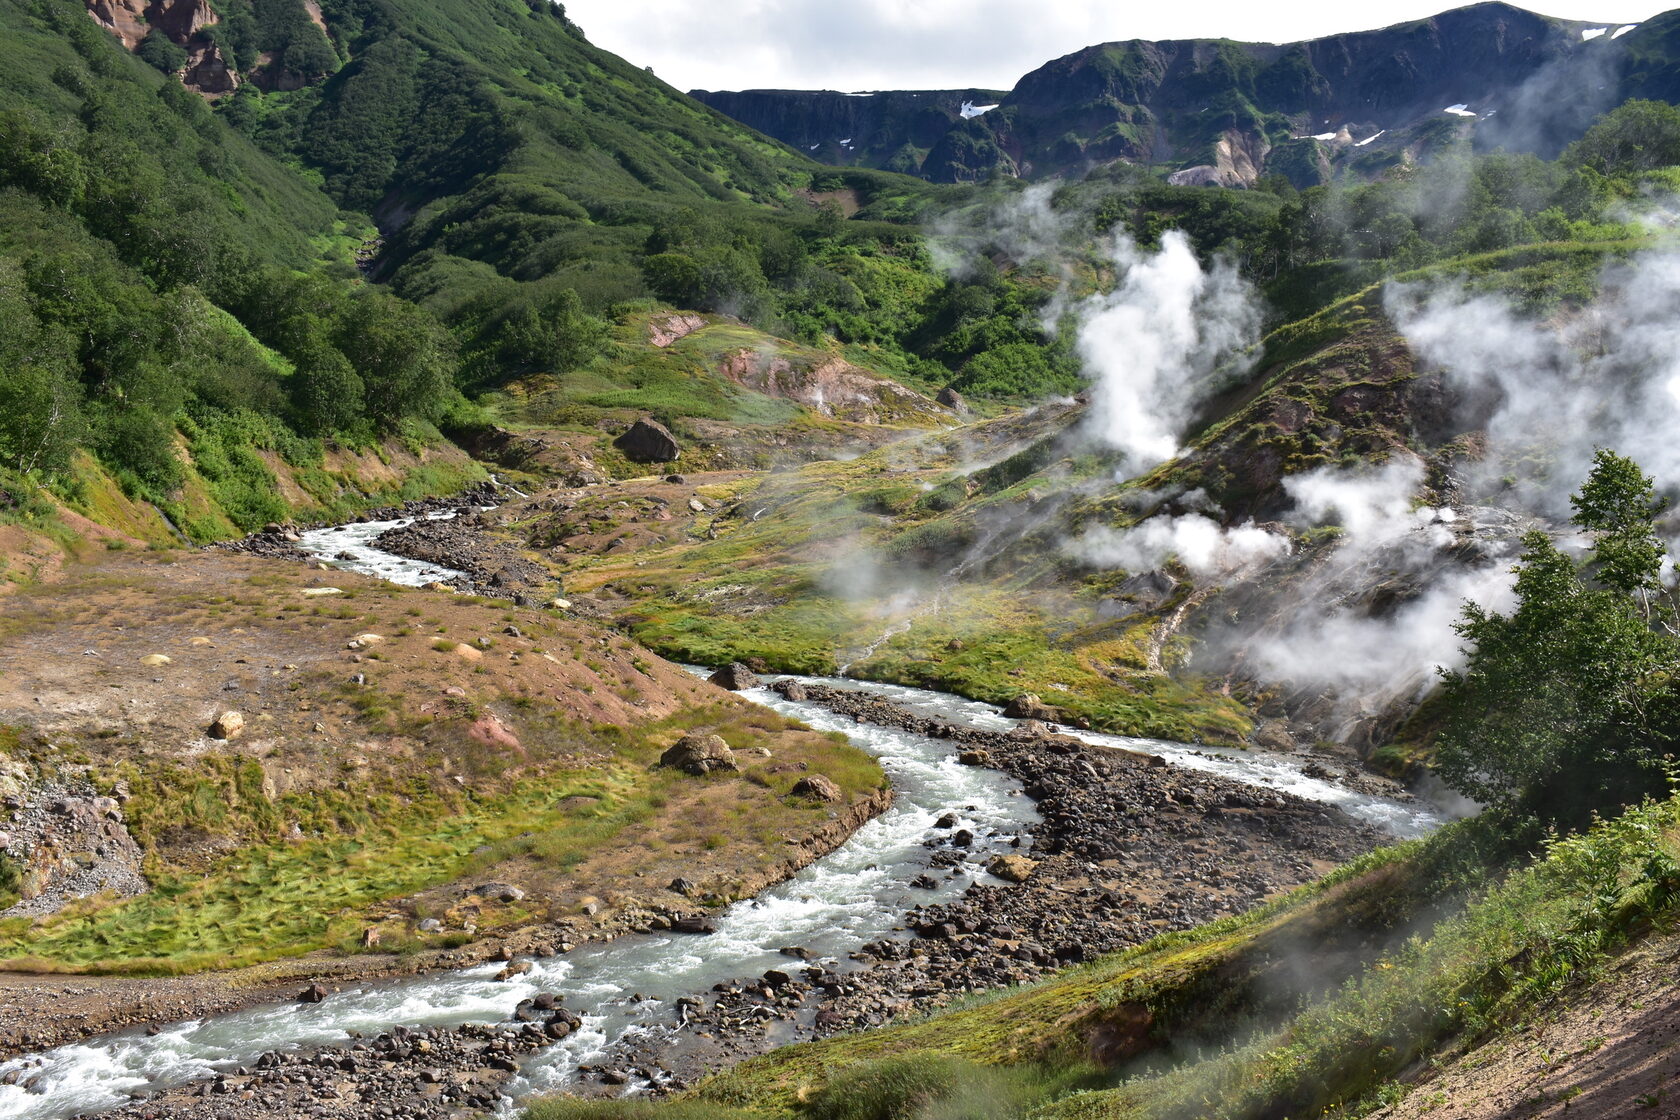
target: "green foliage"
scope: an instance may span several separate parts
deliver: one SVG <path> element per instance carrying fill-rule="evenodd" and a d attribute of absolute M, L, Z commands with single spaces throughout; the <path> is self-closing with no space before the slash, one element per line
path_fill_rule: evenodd
<path fill-rule="evenodd" d="M 1595 811 L 1623 804 L 1661 786 L 1661 759 L 1680 731 L 1673 684 L 1680 672 L 1680 646 L 1668 626 L 1654 627 L 1652 602 L 1662 551 L 1653 533 L 1652 485 L 1629 459 L 1602 450 L 1582 491 L 1573 498 L 1578 526 L 1596 533 L 1593 555 L 1596 585 L 1541 532 L 1529 533 L 1516 578 L 1517 607 L 1507 616 L 1468 604 L 1458 630 L 1470 646 L 1466 669 L 1445 674 L 1437 765 L 1445 781 L 1473 798 L 1574 825 Z M 1672 607 L 1664 603 L 1656 621 L 1672 623 Z"/>
<path fill-rule="evenodd" d="M 1680 164 L 1680 109 L 1661 101 L 1633 99 L 1624 103 L 1601 118 L 1581 138 L 1566 149 L 1560 161 L 1568 166 L 1590 169 L 1602 176 L 1644 171 Z"/>
<path fill-rule="evenodd" d="M 151 28 L 136 50 L 138 57 L 166 74 L 172 74 L 185 66 L 188 60 L 188 54 L 183 48 L 175 44 L 160 28 Z"/>

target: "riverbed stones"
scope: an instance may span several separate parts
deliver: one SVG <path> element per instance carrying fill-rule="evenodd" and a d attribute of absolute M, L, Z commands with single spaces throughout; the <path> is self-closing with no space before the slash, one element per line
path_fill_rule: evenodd
<path fill-rule="evenodd" d="M 720 736 L 713 734 L 694 734 L 685 736 L 662 754 L 659 765 L 676 769 L 695 776 L 702 776 L 715 772 L 735 772 L 741 769 L 733 751 Z"/>
<path fill-rule="evenodd" d="M 663 425 L 651 418 L 643 418 L 636 421 L 628 430 L 612 442 L 632 462 L 672 462 L 680 458 L 680 446 L 670 431 Z"/>

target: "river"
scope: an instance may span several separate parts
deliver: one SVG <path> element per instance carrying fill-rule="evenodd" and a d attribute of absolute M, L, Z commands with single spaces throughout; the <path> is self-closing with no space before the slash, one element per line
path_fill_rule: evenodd
<path fill-rule="evenodd" d="M 153 1035 L 136 1030 L 89 1040 L 0 1064 L 0 1079 L 16 1072 L 16 1085 L 0 1085 L 0 1118 L 55 1120 L 125 1104 L 134 1093 L 198 1080 L 230 1067 L 253 1064 L 263 1052 L 342 1044 L 355 1032 L 369 1036 L 392 1028 L 505 1021 L 519 1001 L 542 992 L 559 993 L 584 1021 L 582 1029 L 526 1061 L 512 1089 L 517 1097 L 562 1088 L 576 1071 L 622 1037 L 671 1029 L 676 998 L 707 993 L 715 982 L 756 977 L 769 968 L 789 966 L 781 947 L 799 945 L 838 970 L 847 967 L 847 955 L 871 940 L 904 934 L 898 927 L 910 907 L 952 898 L 984 874 L 985 861 L 1035 824 L 1038 815 L 1015 781 L 996 771 L 957 764 L 950 742 L 850 720 L 811 703 L 788 701 L 765 687 L 741 695 L 821 730 L 837 730 L 880 759 L 898 793 L 894 805 L 835 851 L 774 888 L 722 911 L 711 935 L 639 934 L 536 961 L 529 973 L 498 983 L 499 963 L 434 975 L 358 985 L 313 1004 L 274 1004 L 170 1026 Z M 1088 743 L 1159 753 L 1176 765 L 1330 804 L 1400 837 L 1420 835 L 1440 822 L 1427 805 L 1361 794 L 1306 775 L 1287 757 L 1076 731 Z M 356 524 L 304 533 L 302 547 L 338 565 L 414 586 L 451 578 L 459 573 L 393 556 L 372 546 L 373 538 L 406 520 Z M 869 690 L 917 712 L 991 731 L 1014 725 L 988 705 L 908 686 L 822 678 L 820 683 Z M 928 870 L 936 818 L 950 810 L 978 838 L 962 874 L 931 891 L 910 888 L 910 881 Z"/>

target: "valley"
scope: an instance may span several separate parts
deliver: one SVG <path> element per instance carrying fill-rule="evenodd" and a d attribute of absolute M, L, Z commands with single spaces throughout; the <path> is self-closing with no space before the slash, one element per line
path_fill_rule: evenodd
<path fill-rule="evenodd" d="M 1680 906 L 1680 596 L 1676 596 L 1680 137 L 1674 13 L 1602 26 L 1492 3 L 1279 45 L 1186 36 L 1075 44 L 1006 88 L 752 89 L 683 93 L 547 0 L 12 0 L 0 5 L 0 1118 L 706 1120 L 1162 1120 L 1666 1112 L 1669 932 Z"/>

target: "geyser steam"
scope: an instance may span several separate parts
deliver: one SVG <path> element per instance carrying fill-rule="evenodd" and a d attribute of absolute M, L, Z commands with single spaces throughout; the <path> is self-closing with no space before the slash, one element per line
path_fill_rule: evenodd
<path fill-rule="evenodd" d="M 1177 455 L 1184 427 L 1211 389 L 1214 371 L 1257 340 L 1262 316 L 1253 290 L 1228 261 L 1220 260 L 1204 271 L 1182 230 L 1165 233 L 1159 251 L 1146 254 L 1124 232 L 1116 238 L 1113 258 L 1123 278 L 1113 292 L 1088 298 L 1079 307 L 1078 348 L 1092 383 L 1089 429 L 1100 442 L 1125 454 L 1129 471 L 1138 473 Z M 1246 373 L 1248 363 L 1239 361 L 1232 374 Z"/>

